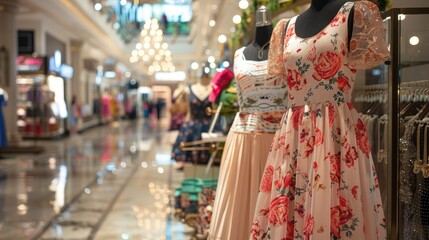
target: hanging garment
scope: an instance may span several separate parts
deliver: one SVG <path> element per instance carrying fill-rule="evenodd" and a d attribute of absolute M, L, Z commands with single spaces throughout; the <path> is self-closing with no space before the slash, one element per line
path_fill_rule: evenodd
<path fill-rule="evenodd" d="M 203 164 L 208 162 L 210 155 L 208 151 L 201 151 L 197 150 L 191 151 L 182 151 L 180 148 L 180 142 L 192 142 L 196 141 L 201 140 L 201 132 L 208 132 L 210 125 L 211 121 L 211 117 L 206 114 L 206 108 L 211 106 L 211 104 L 208 100 L 208 95 L 205 99 L 201 100 L 194 94 L 190 86 L 190 98 L 189 96 L 190 104 L 190 120 L 189 120 L 183 124 L 179 134 L 173 147 L 172 155 L 172 159 L 174 159 L 178 162 L 184 162 L 199 163 Z"/>
<path fill-rule="evenodd" d="M 2 94 L 0 94 L 0 147 L 3 147 L 7 145 L 7 141 L 6 130 L 5 124 L 4 117 L 2 109 L 3 106 L 6 106 L 7 102 L 5 96 Z"/>
<path fill-rule="evenodd" d="M 280 127 L 279 123 L 286 107 L 286 86 L 277 85 L 278 79 L 267 74 L 267 61 L 254 61 L 246 60 L 243 53 L 244 47 L 236 51 L 234 61 L 234 68 L 240 111 L 236 116 L 227 137 L 222 157 L 218 183 L 209 234 L 209 239 L 230 240 L 242 239 L 250 230 L 257 197 L 259 183 L 262 177 L 266 160 L 275 131 Z"/>
<path fill-rule="evenodd" d="M 258 197 L 250 239 L 269 239 L 273 240 L 290 239 L 328 240 L 337 239 L 386 239 L 386 223 L 381 200 L 378 180 L 371 154 L 366 127 L 360 118 L 358 113 L 350 102 L 357 69 L 371 68 L 380 64 L 389 58 L 389 53 L 384 42 L 382 20 L 376 5 L 368 1 L 346 2 L 336 16 L 324 29 L 314 36 L 301 39 L 295 32 L 296 16 L 290 20 L 284 39 L 283 34 L 286 21 L 282 20 L 275 28 L 271 40 L 268 73 L 283 76 L 287 82 L 289 98 L 288 109 L 283 117 L 281 129 L 277 131 L 268 158 Z M 354 28 L 348 52 L 348 29 L 347 18 L 354 5 Z"/>

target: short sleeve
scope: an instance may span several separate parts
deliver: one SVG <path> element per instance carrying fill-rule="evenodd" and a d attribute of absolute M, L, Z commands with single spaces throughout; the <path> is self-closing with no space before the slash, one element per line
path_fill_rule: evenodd
<path fill-rule="evenodd" d="M 278 23 L 274 29 L 271 37 L 269 50 L 268 57 L 268 73 L 275 76 L 282 77 L 284 76 L 284 63 L 283 59 L 285 31 L 285 24 L 287 23 L 287 19 L 281 19 Z"/>
<path fill-rule="evenodd" d="M 358 69 L 366 69 L 374 67 L 391 58 L 386 42 L 384 40 L 384 35 L 385 31 L 381 17 L 378 8 L 374 3 L 367 1 L 356 1 L 354 7 L 353 31 L 349 47 L 350 51 L 348 56 L 349 60 L 349 65 Z"/>

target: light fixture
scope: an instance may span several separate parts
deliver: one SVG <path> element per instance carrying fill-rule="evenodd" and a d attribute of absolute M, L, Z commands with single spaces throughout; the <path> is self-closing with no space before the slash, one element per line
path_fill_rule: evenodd
<path fill-rule="evenodd" d="M 121 0 L 120 3 L 122 6 L 126 5 L 127 4 L 127 0 Z"/>
<path fill-rule="evenodd" d="M 214 63 L 215 62 L 215 58 L 213 56 L 209 56 L 208 59 L 209 64 L 210 63 Z"/>
<path fill-rule="evenodd" d="M 224 61 L 222 64 L 222 65 L 224 68 L 228 68 L 230 65 L 231 64 L 227 61 Z"/>
<path fill-rule="evenodd" d="M 100 11 L 102 8 L 102 4 L 98 2 L 94 4 L 94 8 L 96 11 Z"/>
<path fill-rule="evenodd" d="M 211 50 L 210 49 L 206 49 L 205 52 L 206 56 L 207 55 L 211 54 Z"/>
<path fill-rule="evenodd" d="M 199 66 L 200 65 L 196 62 L 194 62 L 191 64 L 191 68 L 194 70 L 197 70 Z"/>
<path fill-rule="evenodd" d="M 218 38 L 218 42 L 221 43 L 225 43 L 227 41 L 227 37 L 226 36 L 222 34 L 223 35 L 219 35 Z"/>
<path fill-rule="evenodd" d="M 419 38 L 417 36 L 413 36 L 409 39 L 409 43 L 412 45 L 417 45 L 419 42 Z"/>
<path fill-rule="evenodd" d="M 240 0 L 239 5 L 240 8 L 243 9 L 247 9 L 249 6 L 249 2 L 246 0 Z"/>
<path fill-rule="evenodd" d="M 216 25 L 216 21 L 214 20 L 210 20 L 209 22 L 209 26 L 212 27 L 214 27 Z"/>
<path fill-rule="evenodd" d="M 238 24 L 241 22 L 241 16 L 239 15 L 235 15 L 235 17 L 234 15 L 232 19 L 233 23 Z"/>
<path fill-rule="evenodd" d="M 214 63 L 210 63 L 210 68 L 216 68 L 217 64 L 216 66 L 216 63 L 212 62 Z"/>

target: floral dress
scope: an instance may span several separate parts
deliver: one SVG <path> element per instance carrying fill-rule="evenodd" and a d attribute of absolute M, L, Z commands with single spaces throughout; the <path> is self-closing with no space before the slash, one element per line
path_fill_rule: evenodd
<path fill-rule="evenodd" d="M 211 103 L 208 101 L 208 97 L 201 101 L 193 92 L 191 87 L 189 87 L 190 91 L 190 119 L 183 124 L 179 134 L 173 147 L 172 158 L 179 162 L 203 163 L 207 163 L 209 159 L 210 155 L 208 151 L 182 151 L 180 148 L 180 142 L 192 142 L 196 141 L 201 140 L 201 133 L 209 130 L 211 121 L 211 117 L 206 114 L 206 108 L 211 107 Z"/>
<path fill-rule="evenodd" d="M 369 240 L 386 239 L 386 228 L 378 181 L 371 154 L 366 127 L 351 103 L 352 90 L 357 69 L 372 68 L 390 57 L 384 40 L 382 22 L 377 6 L 368 1 L 346 2 L 336 16 L 325 28 L 313 37 L 301 38 L 295 34 L 295 17 L 290 20 L 284 38 L 283 36 L 286 20 L 281 20 L 274 30 L 271 40 L 269 60 L 269 73 L 283 77 L 288 83 L 288 109 L 283 117 L 281 129 L 277 131 L 272 144 L 261 183 L 252 227 L 250 239 L 292 240 L 297 239 L 329 240 L 336 239 L 350 239 Z M 354 9 L 353 35 L 348 48 L 348 37 L 347 20 L 353 5 Z"/>

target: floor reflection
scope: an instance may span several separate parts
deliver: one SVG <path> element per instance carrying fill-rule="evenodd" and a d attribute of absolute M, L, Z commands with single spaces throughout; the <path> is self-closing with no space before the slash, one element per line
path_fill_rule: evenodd
<path fill-rule="evenodd" d="M 37 144 L 45 146 L 47 150 L 42 156 L 22 155 L 0 161 L 0 240 L 21 239 L 104 239 L 190 239 L 184 232 L 189 230 L 171 217 L 172 211 L 170 202 L 175 185 L 179 184 L 183 176 L 172 169 L 169 155 L 171 147 L 165 140 L 165 130 L 155 129 L 143 123 L 123 121 L 90 130 L 82 134 L 59 140 L 37 142 Z"/>

